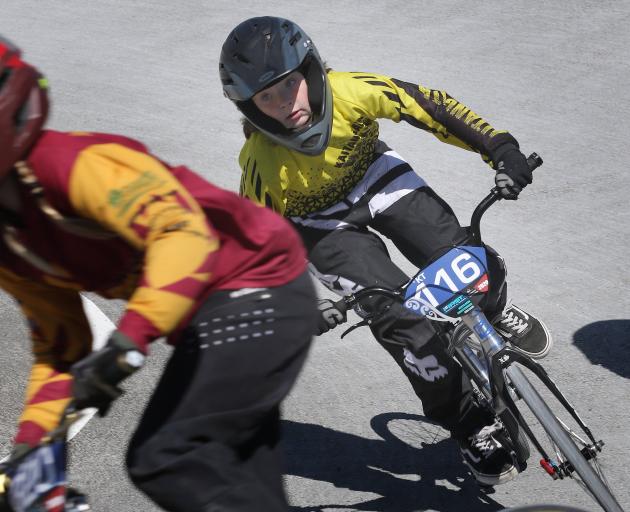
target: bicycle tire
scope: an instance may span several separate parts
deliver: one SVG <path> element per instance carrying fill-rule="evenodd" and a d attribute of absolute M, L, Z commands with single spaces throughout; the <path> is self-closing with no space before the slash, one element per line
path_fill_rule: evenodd
<path fill-rule="evenodd" d="M 606 512 L 623 512 L 622 508 L 608 487 L 590 465 L 576 444 L 562 426 L 551 409 L 521 370 L 517 365 L 510 365 L 505 372 L 517 392 L 540 423 L 542 427 L 573 467 L 593 497 Z"/>
<path fill-rule="evenodd" d="M 511 447 L 515 454 L 516 460 L 519 466 L 517 469 L 521 472 L 526 468 L 527 462 L 531 454 L 528 440 L 524 432 L 520 427 L 512 412 L 508 408 L 498 415 L 499 418 L 503 424 L 510 438 Z"/>
<path fill-rule="evenodd" d="M 527 462 L 531 455 L 529 443 L 528 439 L 513 413 L 507 407 L 500 413 L 496 413 L 483 395 L 479 389 L 480 385 L 477 381 L 476 377 L 463 370 L 464 371 L 474 387 L 476 387 L 477 394 L 476 398 L 480 405 L 493 414 L 500 420 L 508 437 L 504 442 L 509 443 L 510 447 L 514 454 L 517 469 L 519 473 L 525 470 L 527 466 Z"/>
<path fill-rule="evenodd" d="M 516 507 L 503 510 L 499 512 L 586 512 L 585 510 L 569 506 L 562 505 L 544 504 L 538 504 L 534 505 L 529 505 Z"/>
<path fill-rule="evenodd" d="M 531 454 L 528 440 L 526 436 L 512 412 L 507 408 L 502 412 L 497 414 L 489 403 L 482 390 L 484 383 L 479 377 L 471 368 L 466 357 L 460 355 L 459 351 L 455 350 L 452 355 L 460 365 L 463 371 L 471 383 L 478 390 L 477 399 L 486 409 L 494 414 L 500 419 L 509 438 L 509 442 L 515 455 L 518 471 L 521 472 L 526 468 L 527 462 Z M 476 345 L 469 329 L 462 322 L 453 332 L 453 343 L 457 346 L 463 343 L 467 343 L 471 349 L 479 349 L 478 344 Z"/>

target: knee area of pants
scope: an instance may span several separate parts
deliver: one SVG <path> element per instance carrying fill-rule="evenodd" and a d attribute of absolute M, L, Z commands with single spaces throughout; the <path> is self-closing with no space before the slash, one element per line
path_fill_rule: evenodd
<path fill-rule="evenodd" d="M 158 467 L 162 466 L 165 462 L 163 449 L 152 449 L 147 443 L 139 446 L 131 446 L 126 453 L 125 464 L 129 478 L 138 487 L 142 488 L 142 482 L 150 478 Z"/>
<path fill-rule="evenodd" d="M 127 474 L 130 479 L 135 485 L 140 486 L 144 476 L 146 476 L 146 472 L 141 462 L 143 457 L 136 451 L 132 452 L 134 453 L 128 452 L 125 461 L 125 465 L 127 472 Z"/>

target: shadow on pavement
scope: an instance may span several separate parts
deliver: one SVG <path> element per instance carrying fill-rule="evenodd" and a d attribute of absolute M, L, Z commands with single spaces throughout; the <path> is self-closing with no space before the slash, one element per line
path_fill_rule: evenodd
<path fill-rule="evenodd" d="M 353 491 L 377 494 L 381 496 L 351 505 L 329 503 L 325 496 L 314 500 L 317 505 L 304 507 L 293 507 L 291 511 L 320 512 L 329 509 L 341 509 L 376 512 L 414 512 L 427 509 L 446 512 L 486 512 L 504 510 L 501 505 L 482 492 L 461 461 L 456 443 L 448 438 L 446 432 L 439 427 L 426 421 L 422 416 L 403 413 L 386 413 L 372 418 L 371 426 L 380 439 L 370 439 L 313 424 L 283 421 L 284 442 L 287 460 L 287 474 L 320 481 L 330 482 L 338 488 L 345 488 Z"/>
<path fill-rule="evenodd" d="M 612 371 L 625 378 L 630 378 L 630 319 L 620 320 L 596 321 L 583 327 L 574 333 L 573 337 L 575 346 L 580 349 L 593 364 L 600 365 Z"/>

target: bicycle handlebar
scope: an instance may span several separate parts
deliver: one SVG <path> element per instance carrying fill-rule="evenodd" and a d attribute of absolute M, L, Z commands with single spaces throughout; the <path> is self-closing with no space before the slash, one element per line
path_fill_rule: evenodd
<path fill-rule="evenodd" d="M 480 224 L 481 218 L 485 211 L 496 202 L 502 199 L 502 197 L 497 187 L 493 187 L 490 192 L 476 207 L 471 217 L 470 229 L 471 235 L 471 241 L 478 245 L 481 245 Z M 529 168 L 532 172 L 544 162 L 538 154 L 534 152 L 527 159 L 527 163 Z"/>
<path fill-rule="evenodd" d="M 493 204 L 502 199 L 498 187 L 493 187 L 488 195 L 482 199 L 473 212 L 470 225 L 470 240 L 477 245 L 481 245 L 480 222 L 483 215 Z M 335 308 L 345 315 L 348 309 L 358 302 L 360 296 L 364 295 L 375 294 L 389 297 L 394 299 L 402 297 L 402 290 L 394 290 L 375 286 L 362 289 L 355 293 L 346 296 L 332 304 Z M 529 168 L 532 172 L 544 162 L 538 154 L 534 152 L 527 157 L 527 161 Z"/>
<path fill-rule="evenodd" d="M 388 297 L 394 299 L 398 299 L 402 297 L 402 293 L 399 291 L 375 286 L 361 289 L 354 293 L 344 296 L 338 301 L 333 303 L 333 306 L 338 310 L 345 315 L 348 309 L 354 306 L 363 295 L 367 295 L 374 294 Z"/>

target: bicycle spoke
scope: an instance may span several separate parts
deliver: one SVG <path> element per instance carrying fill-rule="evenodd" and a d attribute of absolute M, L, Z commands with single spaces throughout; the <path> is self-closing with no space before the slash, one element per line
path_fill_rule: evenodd
<path fill-rule="evenodd" d="M 610 485 L 606 476 L 603 466 L 599 457 L 596 456 L 589 460 L 589 463 L 594 470 L 606 486 L 610 488 Z M 556 418 L 560 424 L 571 437 L 575 440 L 578 447 L 587 447 L 589 444 L 564 422 L 557 415 Z M 568 477 L 570 478 L 586 492 L 592 496 L 592 494 L 580 476 L 575 473 L 571 473 Z M 551 438 L 547 435 L 549 441 L 554 447 L 554 451 L 558 459 L 564 463 L 568 462 Z"/>

